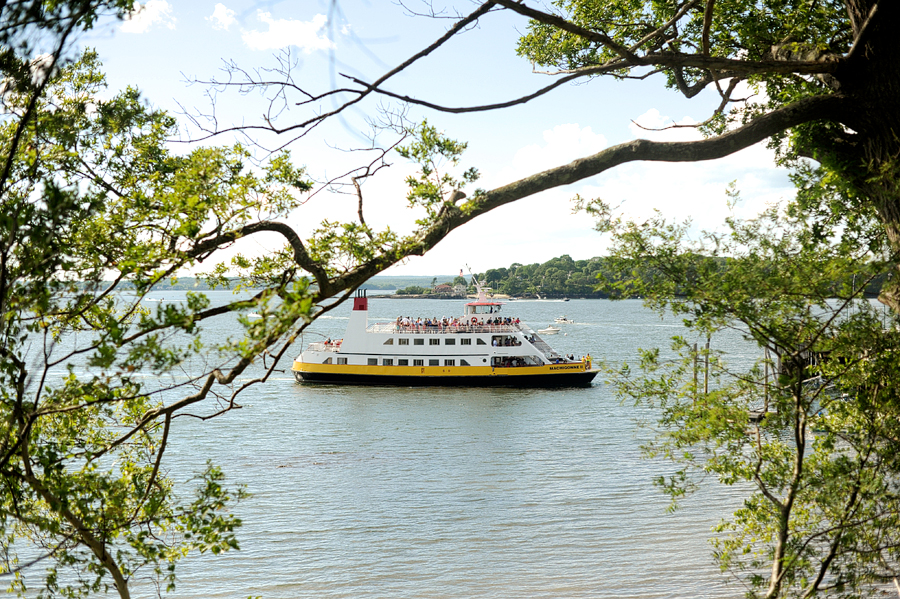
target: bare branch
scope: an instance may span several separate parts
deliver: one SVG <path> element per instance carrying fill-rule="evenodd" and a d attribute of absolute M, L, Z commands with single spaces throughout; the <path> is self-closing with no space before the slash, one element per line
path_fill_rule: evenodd
<path fill-rule="evenodd" d="M 447 32 L 427 47 L 409 58 L 383 75 L 371 84 L 362 84 L 365 89 L 357 90 L 347 90 L 356 94 L 355 98 L 348 100 L 332 110 L 322 113 L 295 124 L 281 128 L 275 126 L 273 122 L 268 122 L 264 125 L 235 126 L 211 131 L 204 129 L 195 118 L 193 122 L 210 135 L 191 141 L 201 141 L 213 136 L 228 132 L 245 132 L 255 130 L 269 131 L 280 134 L 298 130 L 304 130 L 299 136 L 307 134 L 311 128 L 328 119 L 337 116 L 375 91 L 384 83 L 416 62 L 434 52 L 457 34 L 464 30 L 490 11 L 495 5 L 494 0 L 488 0 L 477 9 L 465 17 L 456 22 Z M 330 91 L 320 97 L 325 97 L 336 92 Z"/>
<path fill-rule="evenodd" d="M 628 48 L 619 44 L 607 35 L 578 26 L 558 16 L 525 6 L 521 1 L 511 0 L 494 0 L 496 4 L 500 5 L 517 13 L 535 20 L 558 28 L 609 48 L 628 62 L 639 60 L 637 56 Z"/>
<path fill-rule="evenodd" d="M 627 49 L 607 35 L 574 24 L 559 16 L 532 8 L 516 0 L 488 0 L 468 15 L 460 19 L 440 38 L 396 67 L 371 82 L 346 74 L 341 75 L 360 87 L 335 88 L 320 94 L 312 94 L 294 83 L 290 75 L 290 64 L 275 70 L 282 75 L 281 81 L 253 75 L 231 63 L 228 68 L 230 80 L 223 82 L 212 80 L 207 83 L 214 87 L 236 87 L 244 94 L 255 88 L 264 89 L 275 87 L 279 90 L 269 102 L 275 102 L 276 97 L 285 102 L 284 92 L 291 88 L 306 97 L 295 105 L 302 106 L 320 102 L 327 98 L 345 94 L 353 96 L 333 109 L 307 118 L 295 124 L 279 127 L 271 114 L 266 115 L 261 123 L 253 125 L 240 125 L 219 129 L 214 117 L 209 117 L 212 127 L 204 127 L 195 115 L 189 115 L 193 123 L 207 135 L 193 142 L 228 132 L 248 134 L 254 131 L 263 131 L 279 134 L 299 132 L 279 147 L 285 146 L 306 135 L 318 124 L 341 113 L 373 93 L 442 112 L 461 113 L 488 111 L 524 104 L 578 78 L 607 74 L 624 78 L 633 78 L 626 74 L 636 68 L 651 67 L 651 74 L 664 70 L 671 71 L 678 87 L 686 97 L 693 97 L 710 84 L 726 78 L 741 78 L 756 74 L 831 74 L 839 68 L 838 61 L 745 60 L 709 55 L 708 39 L 714 2 L 707 0 L 706 13 L 705 47 L 698 54 L 659 50 L 666 42 L 666 31 L 674 27 L 678 20 L 699 4 L 700 0 L 691 0 L 680 7 L 674 16 Z M 562 70 L 555 73 L 563 76 L 553 83 L 524 96 L 505 101 L 481 105 L 452 107 L 388 90 L 383 87 L 390 79 L 417 61 L 427 56 L 498 6 L 579 36 L 612 50 L 619 57 L 603 64 L 572 70 Z M 689 87 L 684 78 L 684 68 L 699 69 L 708 73 Z M 637 50 L 653 39 L 661 40 L 642 55 L 635 54 Z M 237 74 L 243 80 L 234 80 Z"/>
<path fill-rule="evenodd" d="M 448 113 L 464 113 L 488 111 L 506 108 L 526 103 L 576 79 L 610 73 L 638 66 L 652 66 L 672 69 L 679 89 L 688 98 L 694 97 L 712 82 L 727 78 L 736 79 L 735 74 L 748 75 L 766 73 L 783 73 L 828 74 L 837 70 L 838 65 L 835 61 L 821 62 L 817 61 L 789 62 L 773 60 L 759 61 L 747 61 L 672 52 L 648 55 L 644 57 L 636 57 L 634 61 L 617 61 L 570 71 L 561 70 L 552 74 L 566 74 L 555 82 L 530 94 L 499 103 L 462 107 L 450 107 L 378 88 L 376 83 L 369 83 L 345 74 L 348 79 L 377 93 L 409 103 Z M 683 76 L 684 67 L 700 68 L 711 72 L 692 86 L 688 86 Z M 725 93 L 720 89 L 720 95 Z"/>
<path fill-rule="evenodd" d="M 538 90 L 534 93 L 504 102 L 470 107 L 447 107 L 430 102 L 376 88 L 372 84 L 368 84 L 355 78 L 344 75 L 359 85 L 371 87 L 374 92 L 412 104 L 423 106 L 438 111 L 450 113 L 465 113 L 495 110 L 514 106 L 526 103 L 551 91 L 564 84 L 579 78 L 609 71 L 619 67 L 607 66 L 585 69 L 559 79 L 552 84 Z"/>

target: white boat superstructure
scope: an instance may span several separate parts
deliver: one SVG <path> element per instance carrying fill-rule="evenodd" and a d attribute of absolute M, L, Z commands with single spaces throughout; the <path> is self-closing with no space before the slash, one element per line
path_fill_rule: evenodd
<path fill-rule="evenodd" d="M 399 318 L 394 322 L 368 323 L 368 299 L 363 291 L 357 291 L 345 336 L 341 340 L 311 343 L 294 362 L 293 369 L 298 380 L 334 383 L 372 384 L 435 385 L 566 386 L 589 384 L 597 372 L 591 369 L 590 355 L 580 360 L 570 360 L 556 352 L 532 329 L 517 318 L 501 316 L 502 303 L 488 299 L 482 287 L 475 282 L 479 292 L 477 299 L 466 304 L 463 316 L 434 322 Z"/>

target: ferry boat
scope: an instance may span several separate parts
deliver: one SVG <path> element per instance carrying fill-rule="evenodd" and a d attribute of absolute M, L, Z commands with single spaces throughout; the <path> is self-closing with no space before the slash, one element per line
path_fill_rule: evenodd
<path fill-rule="evenodd" d="M 569 387 L 590 385 L 599 370 L 592 369 L 590 355 L 580 360 L 570 360 L 554 351 L 535 331 L 517 319 L 500 317 L 502 303 L 488 299 L 483 288 L 476 282 L 478 298 L 466 304 L 463 317 L 426 324 L 402 319 L 387 323 L 368 324 L 368 299 L 364 290 L 359 290 L 353 300 L 353 309 L 343 339 L 312 343 L 294 360 L 292 369 L 298 381 L 340 384 L 419 386 Z"/>

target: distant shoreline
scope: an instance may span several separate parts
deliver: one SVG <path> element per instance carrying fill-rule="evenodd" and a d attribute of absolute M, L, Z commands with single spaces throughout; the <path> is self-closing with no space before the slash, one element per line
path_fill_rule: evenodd
<path fill-rule="evenodd" d="M 464 298 L 457 296 L 437 296 L 430 294 L 377 294 L 368 296 L 369 298 L 406 299 L 458 300 L 473 300 L 478 297 L 475 295 L 469 295 Z M 561 297 L 543 297 L 539 298 L 530 296 L 522 297 L 517 296 L 511 300 L 511 296 L 504 294 L 492 294 L 488 299 L 503 301 L 561 301 L 565 299 L 608 299 L 607 297 L 585 296 L 581 296 L 577 295 Z"/>

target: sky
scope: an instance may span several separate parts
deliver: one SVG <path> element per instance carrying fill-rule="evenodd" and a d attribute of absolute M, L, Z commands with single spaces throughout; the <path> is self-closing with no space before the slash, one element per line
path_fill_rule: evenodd
<path fill-rule="evenodd" d="M 222 126 L 259 124 L 268 112 L 281 127 L 303 121 L 315 108 L 299 105 L 303 92 L 317 94 L 348 85 L 345 74 L 370 82 L 438 39 L 454 22 L 447 17 L 472 11 L 472 0 L 452 0 L 433 5 L 439 12 L 438 19 L 424 14 L 431 5 L 419 0 L 342 0 L 262 1 L 149 0 L 124 21 L 107 20 L 79 40 L 80 45 L 96 48 L 107 72 L 111 93 L 130 85 L 139 88 L 148 104 L 180 114 L 185 140 L 203 137 L 184 114 L 210 114 L 213 97 L 217 122 Z M 659 210 L 672 220 L 691 219 L 693 230 L 719 228 L 727 216 L 749 217 L 795 193 L 784 170 L 775 168 L 772 153 L 759 145 L 726 158 L 702 163 L 631 163 L 569 186 L 553 189 L 495 210 L 456 230 L 424 257 L 412 257 L 386 272 L 391 275 L 431 275 L 455 273 L 469 265 L 475 273 L 519 263 L 543 262 L 566 253 L 577 260 L 603 255 L 609 243 L 585 214 L 573 214 L 572 197 L 600 198 L 637 221 Z M 689 124 L 705 121 L 718 102 L 714 94 L 704 93 L 689 101 L 665 87 L 662 76 L 641 81 L 593 80 L 561 87 L 529 103 L 504 110 L 455 115 L 411 107 L 405 116 L 415 123 L 425 119 L 452 138 L 469 143 L 459 168 L 476 167 L 482 175 L 475 187 L 489 189 L 632 139 L 679 140 L 700 138 L 692 128 L 651 131 L 674 123 Z M 534 73 L 530 64 L 515 54 L 517 38 L 526 30 L 527 20 L 506 11 L 487 15 L 474 27 L 388 81 L 387 90 L 449 106 L 472 106 L 514 99 L 551 83 L 552 76 Z M 369 160 L 367 132 L 380 109 L 402 110 L 401 103 L 373 98 L 357 105 L 289 144 L 293 159 L 315 180 L 323 183 Z M 408 232 L 421 214 L 407 208 L 405 179 L 415 170 L 395 153 L 387 167 L 363 184 L 366 220 L 372 225 Z M 274 113 L 267 97 L 258 93 L 240 94 L 235 89 L 213 88 L 203 82 L 226 80 L 228 63 L 264 78 L 274 78 L 279 57 L 296 63 L 290 75 L 297 88 Z M 323 188 L 286 221 L 306 236 L 323 220 L 354 220 L 356 197 Z M 242 240 L 235 250 L 250 255 L 266 252 L 279 243 L 277 237 Z M 287 144 L 296 135 L 261 134 L 254 139 L 269 150 Z M 742 200 L 730 210 L 725 192 L 732 181 L 740 191 Z M 227 133 L 202 141 L 207 144 L 231 144 L 236 137 Z M 191 144 L 173 143 L 175 150 L 187 150 Z"/>

